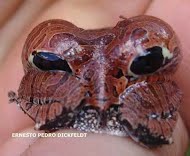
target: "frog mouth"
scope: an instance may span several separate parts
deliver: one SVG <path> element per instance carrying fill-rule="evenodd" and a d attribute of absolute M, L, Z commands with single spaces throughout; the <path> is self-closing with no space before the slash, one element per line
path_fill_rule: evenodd
<path fill-rule="evenodd" d="M 105 133 L 109 133 L 117 135 L 126 136 L 128 135 L 125 130 L 121 123 L 120 119 L 121 113 L 119 113 L 119 105 L 112 104 L 107 110 L 101 110 L 100 108 L 86 103 L 85 100 L 82 100 L 80 105 L 74 110 L 68 110 L 64 109 L 64 111 L 58 116 L 53 120 L 49 121 L 48 121 L 43 125 L 35 124 L 38 126 L 36 126 L 38 130 L 44 130 L 50 132 L 57 130 L 61 128 L 75 129 L 84 131 L 89 132 L 95 132 L 100 133 L 104 132 Z"/>

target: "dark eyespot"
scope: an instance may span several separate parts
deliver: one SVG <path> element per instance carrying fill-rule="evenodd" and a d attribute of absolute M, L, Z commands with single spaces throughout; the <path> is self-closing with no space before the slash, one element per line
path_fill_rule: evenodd
<path fill-rule="evenodd" d="M 72 72 L 72 71 L 67 62 L 67 61 L 62 59 L 57 55 L 53 53 L 47 52 L 33 52 L 32 55 L 34 55 L 33 60 L 34 65 L 40 69 L 45 71 L 50 70 L 61 70 L 66 71 L 70 73 Z"/>
<path fill-rule="evenodd" d="M 146 55 L 136 57 L 133 61 L 130 67 L 131 72 L 132 72 L 137 75 L 149 74 L 154 72 L 158 70 L 162 65 L 164 60 L 164 57 L 162 53 L 162 48 L 158 46 L 154 46 L 154 47 L 146 49 Z"/>

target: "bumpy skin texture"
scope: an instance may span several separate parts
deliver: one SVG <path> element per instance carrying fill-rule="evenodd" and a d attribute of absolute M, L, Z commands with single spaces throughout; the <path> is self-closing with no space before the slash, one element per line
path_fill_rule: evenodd
<path fill-rule="evenodd" d="M 177 38 L 171 27 L 163 21 L 154 17 L 148 16 L 138 16 L 127 19 L 123 18 L 115 27 L 93 30 L 84 30 L 66 21 L 57 19 L 45 21 L 34 28 L 28 37 L 25 43 L 22 54 L 22 58 L 25 74 L 21 82 L 18 92 L 18 96 L 13 91 L 9 92 L 10 101 L 17 103 L 24 112 L 34 120 L 36 129 L 50 131 L 62 128 L 73 128 L 85 131 L 96 132 L 102 132 L 124 136 L 129 136 L 136 141 L 148 147 L 156 147 L 164 144 L 168 144 L 172 143 L 172 133 L 175 127 L 178 115 L 178 109 L 181 102 L 181 93 L 175 82 L 171 81 L 171 76 L 174 74 L 181 59 L 180 46 Z M 135 59 L 141 57 L 138 61 L 150 54 L 155 53 L 147 50 L 153 47 L 161 47 L 161 52 L 162 64 L 153 71 L 143 73 L 140 69 L 144 64 L 138 65 L 132 69 L 132 65 Z M 47 57 L 52 58 L 52 62 L 44 61 Z M 38 53 L 40 56 L 44 55 L 43 59 L 39 60 Z M 59 58 L 60 63 L 56 60 Z M 57 57 L 52 57 L 53 54 Z M 33 59 L 38 57 L 38 60 Z M 53 61 L 57 63 L 52 64 Z"/>

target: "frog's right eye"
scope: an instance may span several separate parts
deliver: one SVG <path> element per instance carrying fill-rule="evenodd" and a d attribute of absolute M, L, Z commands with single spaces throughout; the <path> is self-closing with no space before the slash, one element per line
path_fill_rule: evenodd
<path fill-rule="evenodd" d="M 145 54 L 142 56 L 138 56 L 133 60 L 131 65 L 130 67 L 130 71 L 135 74 L 137 75 L 141 75 L 150 74 L 157 71 L 162 66 L 164 62 L 164 58 L 162 48 L 163 47 L 155 46 L 154 47 L 146 49 L 146 54 Z"/>
<path fill-rule="evenodd" d="M 39 52 L 33 51 L 32 54 L 32 58 L 31 62 L 38 68 L 45 71 L 52 70 L 60 70 L 65 71 L 67 72 L 72 73 L 72 71 L 69 65 L 66 60 L 65 60 L 61 58 L 56 54 L 49 52 Z"/>

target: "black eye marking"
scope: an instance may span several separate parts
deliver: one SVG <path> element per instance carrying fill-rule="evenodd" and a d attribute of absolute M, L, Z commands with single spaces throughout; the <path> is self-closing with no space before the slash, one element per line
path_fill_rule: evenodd
<path fill-rule="evenodd" d="M 40 69 L 45 71 L 50 70 L 62 70 L 67 72 L 72 73 L 72 71 L 67 62 L 67 61 L 62 59 L 57 55 L 53 53 L 47 52 L 38 52 L 34 51 L 33 53 L 32 51 L 33 59 L 33 64 Z"/>
<path fill-rule="evenodd" d="M 133 61 L 130 67 L 131 72 L 137 75 L 149 74 L 154 72 L 158 70 L 163 64 L 164 60 L 164 57 L 162 53 L 162 48 L 158 46 L 154 46 L 154 47 L 146 49 L 147 52 L 146 55 L 136 57 Z"/>

